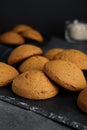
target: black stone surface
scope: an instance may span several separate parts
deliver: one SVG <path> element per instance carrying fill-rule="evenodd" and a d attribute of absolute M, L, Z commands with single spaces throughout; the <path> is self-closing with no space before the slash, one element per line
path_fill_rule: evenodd
<path fill-rule="evenodd" d="M 15 95 L 11 92 L 10 86 L 4 88 L 0 88 L 0 99 L 2 100 L 18 106 L 23 108 L 27 110 L 29 110 L 44 116 L 57 122 L 59 122 L 65 124 L 70 127 L 75 128 L 79 130 L 87 130 L 87 115 L 83 113 L 77 108 L 76 101 L 78 94 L 79 93 L 70 92 L 64 89 L 61 89 L 59 95 L 51 99 L 43 101 L 39 101 L 29 100 L 19 97 Z M 61 40 L 57 38 L 52 38 L 50 42 L 46 42 L 39 46 L 43 49 L 44 53 L 45 52 L 49 49 L 57 47 L 64 48 L 72 48 L 81 50 L 87 53 L 87 44 L 86 42 L 74 43 L 73 44 L 65 42 L 64 40 Z M 2 61 L 7 61 L 7 58 L 13 47 L 0 45 L 2 49 L 0 53 L 1 54 L 0 59 Z"/>

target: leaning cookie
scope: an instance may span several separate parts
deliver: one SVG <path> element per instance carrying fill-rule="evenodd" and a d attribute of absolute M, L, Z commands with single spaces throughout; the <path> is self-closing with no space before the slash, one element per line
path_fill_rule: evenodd
<path fill-rule="evenodd" d="M 30 99 L 39 100 L 41 100 L 42 98 L 42 100 L 51 98 L 57 95 L 59 90 L 58 89 L 45 75 L 42 71 L 38 70 L 31 70 L 26 72 L 25 72 L 16 77 L 13 81 L 12 86 L 12 91 L 19 96 Z"/>
<path fill-rule="evenodd" d="M 69 61 L 76 64 L 79 68 L 83 70 L 87 70 L 87 55 L 85 53 L 80 51 L 80 50 L 71 49 L 67 49 L 63 51 L 56 55 L 55 55 L 54 59 L 60 59 L 64 60 Z"/>
<path fill-rule="evenodd" d="M 33 56 L 27 59 L 20 65 L 19 70 L 19 71 L 23 73 L 24 72 L 29 70 L 32 69 L 42 70 L 44 65 L 49 61 L 46 57 L 42 56 Z"/>
<path fill-rule="evenodd" d="M 65 49 L 59 48 L 54 48 L 49 50 L 43 55 L 46 57 L 50 60 L 53 60 L 55 55 L 58 54 L 64 50 Z"/>
<path fill-rule="evenodd" d="M 54 61 L 50 61 L 46 63 L 43 70 L 44 70 L 44 71 L 48 76 L 50 78 L 58 84 L 65 88 L 66 89 L 73 91 L 79 91 L 87 87 L 87 85 L 86 80 L 83 73 L 81 69 L 73 63 L 69 62 L 70 61 L 58 60 L 52 60 Z"/>
<path fill-rule="evenodd" d="M 15 32 L 11 31 L 3 33 L 0 37 L 0 42 L 4 44 L 9 44 L 16 45 L 20 45 L 24 43 L 24 38 L 22 36 Z"/>
<path fill-rule="evenodd" d="M 14 65 L 27 58 L 35 55 L 41 55 L 43 53 L 41 48 L 38 47 L 34 45 L 29 44 L 26 44 L 19 46 L 14 49 L 11 53 L 8 58 L 8 64 L 13 65 Z"/>
<path fill-rule="evenodd" d="M 15 77 L 19 74 L 17 70 L 13 67 L 5 63 L 1 62 L 0 63 L 0 87 L 6 86 L 7 85 L 12 82 Z"/>
<path fill-rule="evenodd" d="M 31 40 L 33 40 L 39 42 L 43 42 L 44 39 L 40 32 L 34 29 L 29 29 L 31 30 L 26 30 L 20 34 L 22 35 L 22 36 Z"/>
<path fill-rule="evenodd" d="M 15 32 L 20 33 L 26 30 L 29 30 L 33 28 L 28 25 L 24 24 L 18 24 L 20 25 L 16 25 L 12 30 Z"/>
<path fill-rule="evenodd" d="M 86 88 L 80 92 L 77 99 L 77 105 L 83 112 L 87 113 L 87 88 Z"/>

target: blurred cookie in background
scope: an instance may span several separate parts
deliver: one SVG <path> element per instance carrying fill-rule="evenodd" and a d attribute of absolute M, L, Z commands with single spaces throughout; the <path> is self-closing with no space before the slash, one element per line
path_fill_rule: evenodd
<path fill-rule="evenodd" d="M 28 25 L 24 24 L 18 24 L 20 25 L 16 25 L 15 28 L 14 26 L 12 30 L 15 32 L 20 33 L 24 31 L 32 29 L 32 27 Z"/>
<path fill-rule="evenodd" d="M 44 40 L 44 39 L 41 33 L 38 31 L 34 29 L 28 29 L 30 30 L 26 30 L 21 33 L 21 35 L 25 38 L 38 42 L 43 42 Z"/>
<path fill-rule="evenodd" d="M 11 31 L 7 32 L 6 32 L 0 35 L 0 42 L 4 44 L 16 45 L 20 45 L 24 43 L 25 41 L 23 37 L 19 34 L 15 32 Z"/>

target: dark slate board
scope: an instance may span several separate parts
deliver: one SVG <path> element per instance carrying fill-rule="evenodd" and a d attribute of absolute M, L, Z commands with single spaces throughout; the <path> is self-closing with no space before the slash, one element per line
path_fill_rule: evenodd
<path fill-rule="evenodd" d="M 69 90 L 61 89 L 59 94 L 55 97 L 48 100 L 40 101 L 38 101 L 30 100 L 19 97 L 12 93 L 11 89 L 11 85 L 8 86 L 4 87 L 5 88 L 0 88 L 0 100 L 2 100 L 18 106 L 23 108 L 27 110 L 30 110 L 37 113 L 42 115 L 57 122 L 59 122 L 69 126 L 70 127 L 75 128 L 79 130 L 87 130 L 87 114 L 85 114 L 79 110 L 76 104 L 76 100 L 78 95 L 78 93 L 67 91 Z M 48 43 L 47 41 L 41 44 L 34 43 L 32 44 L 38 45 L 42 48 L 44 52 L 52 48 L 58 47 L 63 48 L 71 48 L 78 49 L 86 53 L 87 53 L 87 43 L 85 42 L 69 43 L 63 40 L 61 40 L 57 38 L 52 38 Z M 7 61 L 7 59 L 10 53 L 14 47 L 15 46 L 10 46 L 0 45 L 0 61 L 8 62 Z"/>

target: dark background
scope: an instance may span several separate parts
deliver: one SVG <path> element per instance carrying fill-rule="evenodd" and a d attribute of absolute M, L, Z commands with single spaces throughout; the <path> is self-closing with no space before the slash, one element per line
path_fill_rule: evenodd
<path fill-rule="evenodd" d="M 0 32 L 7 31 L 13 27 L 14 26 L 18 24 L 22 23 L 30 25 L 35 28 L 39 30 L 40 32 L 49 37 L 54 36 L 52 35 L 63 36 L 65 24 L 65 21 L 68 20 L 78 19 L 82 21 L 87 21 L 87 1 L 85 0 L 6 0 L 8 1 L 4 0 L 0 2 Z"/>

